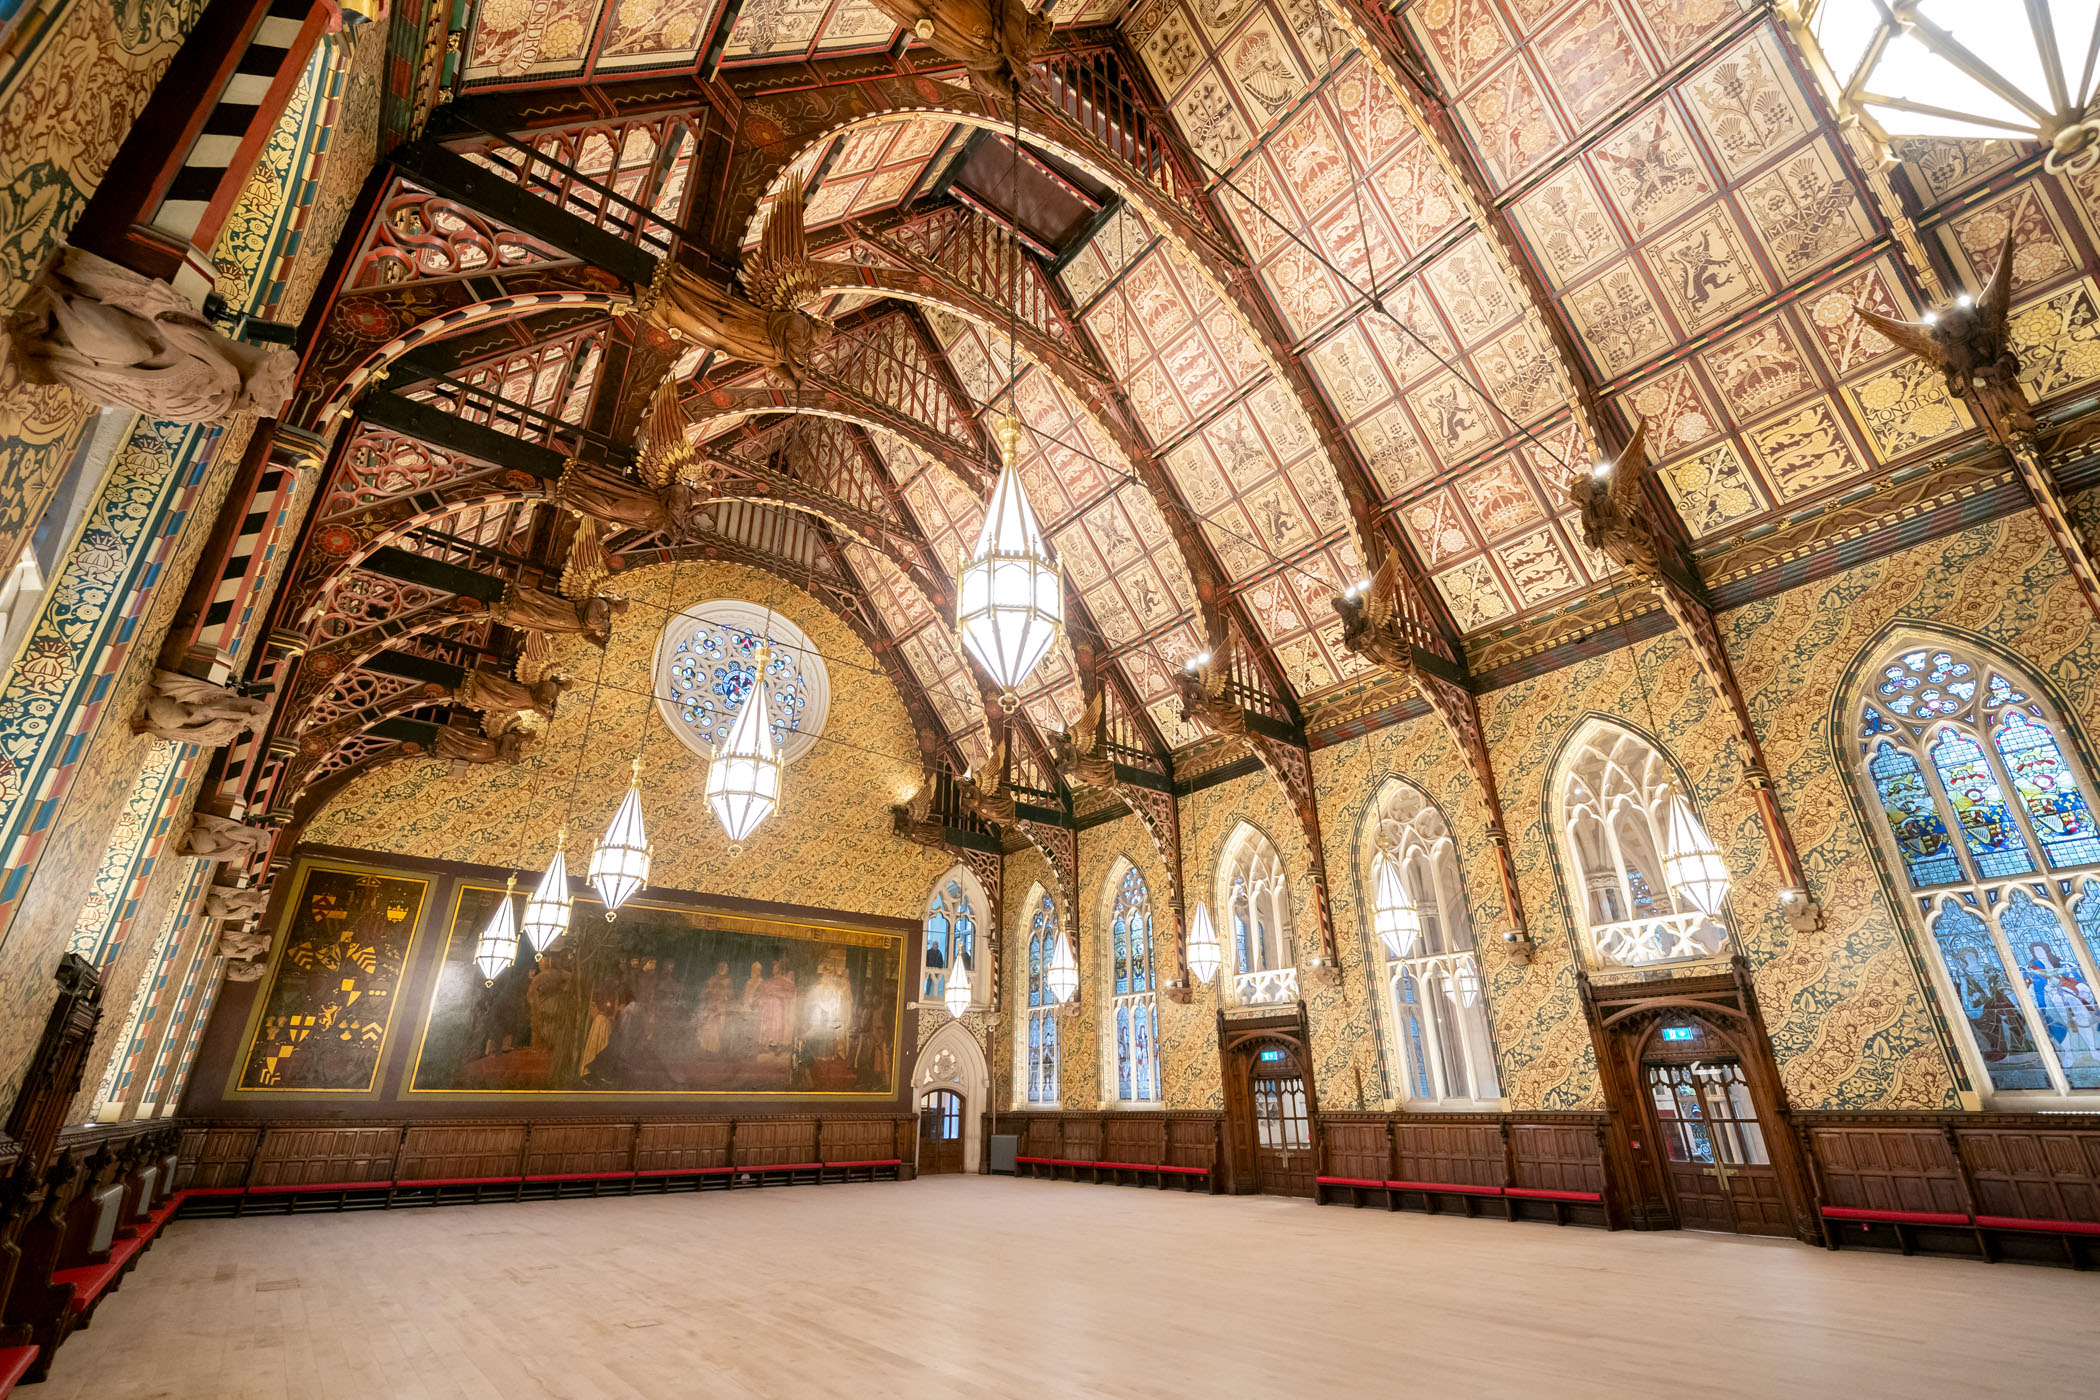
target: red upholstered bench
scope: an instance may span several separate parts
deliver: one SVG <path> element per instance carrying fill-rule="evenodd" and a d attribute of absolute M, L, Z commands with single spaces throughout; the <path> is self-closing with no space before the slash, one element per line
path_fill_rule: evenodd
<path fill-rule="evenodd" d="M 527 1183 L 582 1181 L 623 1181 L 631 1178 L 635 1173 L 627 1171 L 587 1172 L 529 1174 L 521 1178 Z"/>
<path fill-rule="evenodd" d="M 654 1178 L 672 1176 L 728 1174 L 738 1169 L 724 1165 L 699 1167 L 677 1167 L 638 1170 L 635 1175 L 642 1178 Z"/>
<path fill-rule="evenodd" d="M 2033 1232 L 2077 1234 L 2100 1236 L 2100 1222 L 2041 1219 L 1979 1215 L 1974 1218 L 1974 1224 L 1987 1228 L 2019 1230 Z"/>
<path fill-rule="evenodd" d="M 901 1165 L 901 1159 L 870 1159 L 865 1160 L 830 1162 L 821 1165 L 826 1169 L 868 1168 Z"/>
<path fill-rule="evenodd" d="M 1387 1181 L 1382 1184 L 1388 1189 L 1440 1193 L 1452 1193 L 1482 1196 L 1500 1196 L 1504 1194 L 1504 1187 L 1493 1186 L 1411 1181 Z"/>
<path fill-rule="evenodd" d="M 418 1179 L 363 1184 L 384 1187 L 390 1185 L 395 1189 L 415 1189 L 457 1186 L 512 1185 L 519 1183 L 523 1178 L 515 1175 L 498 1176 Z"/>
<path fill-rule="evenodd" d="M 1161 1165 L 1154 1169 L 1164 1173 L 1170 1173 L 1190 1175 L 1210 1175 L 1211 1168 L 1173 1165 Z"/>
<path fill-rule="evenodd" d="M 26 1345 L 0 1349 L 0 1396 L 9 1395 L 34 1362 L 41 1350 L 37 1344 Z"/>
<path fill-rule="evenodd" d="M 309 1184 L 278 1184 L 246 1187 L 245 1191 L 249 1196 L 337 1192 L 361 1189 L 386 1189 L 391 1183 L 384 1180 L 374 1181 L 340 1182 Z"/>
<path fill-rule="evenodd" d="M 1972 1223 L 1971 1217 L 1964 1213 L 1929 1212 L 1829 1206 L 1820 1209 L 1825 1218 L 1866 1223 L 1886 1223 L 1904 1225 L 1968 1226 Z"/>
<path fill-rule="evenodd" d="M 1353 1178 L 1330 1176 L 1316 1176 L 1316 1183 L 1322 1185 L 1334 1185 L 1376 1189 L 1385 1189 L 1386 1183 L 1382 1180 Z"/>
<path fill-rule="evenodd" d="M 53 1283 L 73 1285 L 74 1293 L 67 1310 L 77 1316 L 87 1313 L 143 1247 L 145 1240 L 138 1238 L 116 1241 L 106 1262 L 57 1271 L 52 1276 Z"/>
<path fill-rule="evenodd" d="M 1601 1192 L 1572 1191 L 1553 1189 L 1510 1186 L 1505 1188 L 1503 1192 L 1507 1197 L 1565 1202 L 1602 1203 Z"/>

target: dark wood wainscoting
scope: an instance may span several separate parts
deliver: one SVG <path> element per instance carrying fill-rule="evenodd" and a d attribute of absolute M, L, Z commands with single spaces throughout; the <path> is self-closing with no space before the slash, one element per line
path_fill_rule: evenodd
<path fill-rule="evenodd" d="M 1796 1113 L 1796 1124 L 1811 1163 L 1827 1243 L 1833 1248 L 1855 1245 L 2086 1266 L 2100 1255 L 2100 1114 L 1860 1114 Z"/>
<path fill-rule="evenodd" d="M 251 1212 L 271 1202 L 284 1209 L 401 1205 L 626 1191 L 869 1179 L 908 1179 L 913 1175 L 916 1119 L 908 1113 L 494 1122 L 185 1123 L 181 1131 L 177 1182 L 193 1211 L 225 1197 L 224 1213 Z"/>
<path fill-rule="evenodd" d="M 1604 1146 L 1605 1114 L 1510 1115 L 1449 1115 L 1337 1112 L 1320 1114 L 1316 1129 L 1321 1161 L 1317 1198 L 1324 1202 L 1383 1205 L 1389 1209 L 1451 1210 L 1516 1219 L 1532 1218 L 1609 1227 L 1620 1223 L 1611 1202 Z"/>
<path fill-rule="evenodd" d="M 1191 1190 L 1216 1191 L 1229 1189 L 1222 1145 L 1224 1115 L 1217 1112 L 1131 1111 L 1097 1112 L 1024 1112 L 1000 1115 L 1001 1127 L 1018 1134 L 1017 1174 L 1062 1179 L 1184 1187 Z"/>

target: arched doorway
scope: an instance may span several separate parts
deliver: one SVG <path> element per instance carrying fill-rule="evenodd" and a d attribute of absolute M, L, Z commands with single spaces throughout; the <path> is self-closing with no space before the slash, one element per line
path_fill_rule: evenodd
<path fill-rule="evenodd" d="M 1226 1079 L 1226 1107 L 1232 1188 L 1235 1192 L 1313 1197 L 1317 1170 L 1314 1136 L 1314 1095 L 1302 1019 L 1294 1016 L 1287 1021 L 1277 1016 L 1255 1024 L 1225 1020 L 1221 1025 L 1221 1047 Z"/>
<path fill-rule="evenodd" d="M 950 1020 L 932 1035 L 920 1052 L 914 1083 L 920 1120 L 920 1174 L 944 1171 L 974 1173 L 979 1170 L 984 1146 L 984 1116 L 990 1105 L 989 1072 L 983 1051 L 963 1021 Z"/>

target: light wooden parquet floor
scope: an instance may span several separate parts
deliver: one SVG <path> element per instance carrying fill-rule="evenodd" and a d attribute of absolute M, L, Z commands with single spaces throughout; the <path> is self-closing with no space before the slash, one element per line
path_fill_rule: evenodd
<path fill-rule="evenodd" d="M 1848 1253 L 1702 1234 L 1612 1234 L 1569 1228 L 995 1178 L 942 1177 L 917 1182 L 176 1224 L 61 1355 L 34 1400 L 340 1400 L 826 1397 L 1656 1396 L 2047 1397 L 2093 1394 L 2100 1273 Z"/>

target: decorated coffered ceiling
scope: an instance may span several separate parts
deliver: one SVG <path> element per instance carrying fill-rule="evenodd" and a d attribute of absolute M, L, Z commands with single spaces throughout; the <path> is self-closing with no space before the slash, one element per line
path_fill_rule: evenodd
<path fill-rule="evenodd" d="M 1376 690 L 1373 665 L 1344 645 L 1333 600 L 1392 555 L 1452 675 L 1495 647 L 1579 646 L 1604 607 L 1653 606 L 1586 543 L 1566 481 L 1645 431 L 1682 551 L 1703 561 L 1909 478 L 1979 439 L 1941 379 L 1854 319 L 1854 304 L 1906 320 L 1984 279 L 2013 231 L 2015 330 L 2036 396 L 2060 401 L 2100 379 L 2099 176 L 2044 176 L 2034 152 L 1999 142 L 1914 142 L 1885 170 L 1853 148 L 1780 10 L 1719 0 L 1422 0 L 1388 9 L 1322 0 L 1069 0 L 1020 106 L 978 90 L 869 0 L 558 0 L 541 6 L 480 0 L 463 26 L 441 149 L 501 178 L 499 194 L 470 197 L 406 160 L 376 184 L 313 336 L 294 409 L 336 432 L 331 482 L 279 620 L 335 670 L 307 678 L 284 737 L 335 736 L 309 783 L 386 753 L 372 726 L 446 717 L 446 688 L 418 675 L 514 666 L 519 634 L 490 617 L 505 589 L 610 589 L 626 566 L 695 551 L 773 567 L 848 618 L 926 728 L 924 748 L 957 769 L 986 763 L 1001 725 L 952 635 L 952 577 L 981 522 L 995 412 L 1018 411 L 1023 478 L 1064 567 L 1073 628 L 1021 697 L 1030 745 L 1077 722 L 1097 663 L 1134 745 L 1170 757 L 1213 731 L 1183 718 L 1175 672 L 1217 646 L 1244 646 L 1252 691 L 1286 731 Z M 801 304 L 829 326 L 803 380 L 674 341 L 635 309 L 663 256 L 729 282 L 794 184 L 825 276 Z M 630 474 L 642 421 L 667 374 L 693 427 L 695 481 L 717 500 L 678 531 L 587 526 L 549 501 L 571 467 Z"/>

